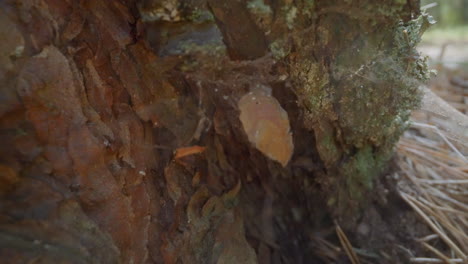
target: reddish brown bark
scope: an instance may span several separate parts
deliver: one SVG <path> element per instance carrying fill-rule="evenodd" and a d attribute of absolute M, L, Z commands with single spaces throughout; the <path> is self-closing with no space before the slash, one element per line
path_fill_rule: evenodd
<path fill-rule="evenodd" d="M 295 263 L 324 260 L 317 253 L 312 237 L 332 225 L 331 216 L 341 216 L 326 203 L 336 190 L 333 184 L 344 180 L 332 178 L 331 167 L 315 147 L 319 132 L 304 124 L 306 112 L 300 104 L 294 86 L 303 81 L 294 68 L 304 62 L 304 54 L 328 66 L 336 54 L 349 40 L 339 42 L 339 34 L 325 36 L 321 29 L 343 19 L 335 14 L 343 12 L 343 2 L 336 11 L 323 0 L 311 8 L 308 1 L 299 1 L 292 8 L 289 1 L 263 1 L 271 6 L 275 17 L 260 19 L 248 10 L 246 1 L 187 1 L 182 4 L 175 0 L 153 1 L 35 1 L 0 1 L 0 34 L 4 39 L 0 44 L 0 81 L 2 85 L 0 97 L 0 257 L 10 263 L 34 262 L 39 263 L 255 263 Z M 254 140 L 239 119 L 239 100 L 251 91 L 266 86 L 267 91 L 258 103 L 266 103 L 275 110 L 261 129 L 279 129 L 256 149 Z M 393 25 L 399 18 L 408 21 L 412 10 L 417 10 L 412 0 L 403 6 L 387 0 L 386 6 L 401 8 L 398 18 L 383 17 L 376 20 Z M 294 145 L 288 137 L 284 149 L 294 153 L 263 155 L 281 150 L 267 146 L 279 135 L 287 137 L 289 127 L 293 133 Z M 278 59 L 271 46 L 278 40 L 290 49 L 287 60 Z M 302 41 L 298 32 L 313 34 L 317 50 L 296 46 Z M 149 23 L 161 2 L 165 6 L 158 21 Z M 289 24 L 295 10 L 300 13 L 291 30 Z M 333 44 L 321 46 L 327 37 L 338 39 Z M 185 155 L 175 155 L 177 149 L 202 146 L 183 150 Z M 266 114 L 256 113 L 251 118 L 263 118 Z M 297 80 L 284 81 L 288 74 Z"/>

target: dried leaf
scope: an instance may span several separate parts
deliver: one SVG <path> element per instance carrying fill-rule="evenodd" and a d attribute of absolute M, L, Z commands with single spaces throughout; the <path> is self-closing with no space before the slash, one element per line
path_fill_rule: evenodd
<path fill-rule="evenodd" d="M 286 166 L 290 159 L 294 149 L 292 137 L 290 130 L 289 118 L 286 112 L 275 98 L 270 95 L 269 88 L 263 87 L 253 89 L 250 93 L 243 96 L 240 100 L 238 104 L 241 113 L 240 118 L 241 122 L 250 142 L 260 151 L 268 157 Z"/>

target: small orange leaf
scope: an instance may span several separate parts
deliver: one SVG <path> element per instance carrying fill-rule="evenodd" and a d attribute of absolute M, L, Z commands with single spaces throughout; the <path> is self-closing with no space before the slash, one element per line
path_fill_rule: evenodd
<path fill-rule="evenodd" d="M 176 160 L 181 158 L 187 156 L 195 154 L 205 152 L 203 151 L 207 148 L 203 146 L 199 146 L 195 145 L 196 146 L 185 147 L 176 149 L 175 154 L 175 158 Z"/>

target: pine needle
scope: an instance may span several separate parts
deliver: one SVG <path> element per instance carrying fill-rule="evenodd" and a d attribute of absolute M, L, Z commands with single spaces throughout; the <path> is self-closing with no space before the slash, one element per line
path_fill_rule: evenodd
<path fill-rule="evenodd" d="M 359 258 L 357 256 L 349 240 L 344 232 L 341 228 L 337 223 L 335 223 L 336 227 L 336 232 L 340 242 L 352 264 L 360 264 Z"/>
<path fill-rule="evenodd" d="M 433 93 L 425 91 L 425 101 L 422 110 L 415 113 L 412 120 L 412 130 L 406 133 L 397 146 L 399 157 L 399 166 L 404 177 L 399 185 L 400 195 L 405 201 L 421 218 L 435 234 L 416 240 L 435 257 L 414 257 L 409 260 L 413 263 L 468 263 L 468 193 L 468 167 L 467 148 L 468 141 L 466 125 L 468 124 L 468 117 L 459 112 Z M 438 239 L 442 240 L 449 249 L 448 250 L 439 244 L 439 248 L 428 243 Z M 450 258 L 454 253 L 457 258 Z"/>

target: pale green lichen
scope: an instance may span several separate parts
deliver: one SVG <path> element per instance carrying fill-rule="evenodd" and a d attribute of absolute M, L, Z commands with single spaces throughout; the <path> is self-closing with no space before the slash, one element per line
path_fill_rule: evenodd
<path fill-rule="evenodd" d="M 287 26 L 290 30 L 294 28 L 294 20 L 296 19 L 297 15 L 297 8 L 295 6 L 291 6 L 287 12 L 286 14 L 286 18 Z"/>
<path fill-rule="evenodd" d="M 333 99 L 333 94 L 331 89 L 327 86 L 329 83 L 329 77 L 325 69 L 321 64 L 309 60 L 305 60 L 300 64 L 293 68 L 298 70 L 297 71 L 292 72 L 294 79 L 300 81 L 295 90 L 300 94 L 300 99 L 311 116 L 310 120 L 318 120 L 319 116 L 323 116 L 331 106 Z"/>
<path fill-rule="evenodd" d="M 354 199 L 358 199 L 362 198 L 362 194 L 365 190 L 370 188 L 372 185 L 372 175 L 374 174 L 374 170 L 376 169 L 374 157 L 372 150 L 370 146 L 366 146 L 358 151 L 351 161 L 346 164 L 343 169 L 347 175 L 346 180 L 346 186 L 350 197 Z"/>
<path fill-rule="evenodd" d="M 416 46 L 420 39 L 423 31 L 432 23 L 430 17 L 425 14 L 406 23 L 395 24 L 393 30 L 371 33 L 357 32 L 337 33 L 348 26 L 333 28 L 326 23 L 348 20 L 350 24 L 354 19 L 332 16 L 329 21 L 317 27 L 318 39 L 320 45 L 341 47 L 335 58 L 328 65 L 322 61 L 315 61 L 309 57 L 295 58 L 292 65 L 291 78 L 295 83 L 295 91 L 302 106 L 306 111 L 304 120 L 305 126 L 314 131 L 317 150 L 324 165 L 337 182 L 336 197 L 329 197 L 330 205 L 339 205 L 340 210 L 346 210 L 350 202 L 362 199 L 367 190 L 371 188 L 374 177 L 381 173 L 392 154 L 394 145 L 407 127 L 411 109 L 418 107 L 420 100 L 418 87 L 429 78 L 430 74 L 427 67 L 426 59 L 417 53 Z M 342 46 L 336 41 L 341 41 L 348 44 Z M 372 20 L 366 25 L 373 25 Z"/>
<path fill-rule="evenodd" d="M 373 176 L 381 172 L 383 165 L 390 158 L 393 146 L 406 128 L 411 110 L 419 105 L 420 98 L 418 88 L 421 82 L 427 81 L 430 73 L 427 68 L 426 59 L 419 56 L 415 48 L 420 39 L 423 32 L 430 24 L 430 18 L 424 14 L 416 19 L 411 21 L 406 25 L 400 24 L 395 30 L 394 47 L 393 52 L 376 56 L 371 66 L 361 72 L 362 81 L 350 81 L 351 85 L 347 90 L 345 98 L 353 98 L 357 91 L 362 93 L 360 100 L 342 101 L 343 112 L 342 110 L 341 126 L 348 129 L 345 137 L 348 144 L 358 148 L 357 152 L 350 161 L 344 167 L 343 172 L 347 178 L 347 188 L 352 198 L 362 199 L 362 191 L 371 188 Z M 359 90 L 366 86 L 364 90 Z"/>
<path fill-rule="evenodd" d="M 272 11 L 269 5 L 267 5 L 262 1 L 264 0 L 252 0 L 247 3 L 247 7 L 252 13 L 262 15 L 267 15 L 272 14 Z"/>
<path fill-rule="evenodd" d="M 420 100 L 418 86 L 429 78 L 430 74 L 427 67 L 426 58 L 420 57 L 415 48 L 422 34 L 421 32 L 427 28 L 427 16 L 423 15 L 405 25 L 396 26 L 394 40 L 388 43 L 394 47 L 389 52 L 380 54 L 375 50 L 376 57 L 368 59 L 365 54 L 363 59 L 370 62 L 350 72 L 354 72 L 346 83 L 341 103 L 340 123 L 348 132 L 346 136 L 346 143 L 360 148 L 369 143 L 376 145 L 380 142 L 390 141 L 395 142 L 401 133 L 401 129 L 409 116 L 409 110 L 418 107 Z M 338 64 L 342 67 L 348 67 L 346 61 L 352 59 L 343 56 L 343 60 Z M 359 58 L 353 58 L 352 61 L 359 61 Z M 355 100 L 357 94 L 360 100 Z M 388 108 L 381 108 L 382 104 Z M 364 52 L 369 54 L 369 49 Z M 350 50 L 350 54 L 355 53 Z"/>
<path fill-rule="evenodd" d="M 354 199 L 361 199 L 364 192 L 372 187 L 373 176 L 380 172 L 382 169 L 382 162 L 377 162 L 381 160 L 373 151 L 372 147 L 368 145 L 357 151 L 350 161 L 345 164 L 342 169 L 346 177 L 346 188 L 348 192 L 348 196 Z"/>
<path fill-rule="evenodd" d="M 194 8 L 194 9 L 190 11 L 189 15 L 187 16 L 187 20 L 199 24 L 203 23 L 214 22 L 214 17 L 211 12 L 210 12 L 207 10 L 198 8 Z"/>
<path fill-rule="evenodd" d="M 278 39 L 271 43 L 269 46 L 270 51 L 274 58 L 278 60 L 282 59 L 289 55 L 290 51 L 290 46 L 288 46 L 284 40 L 280 39 Z"/>

